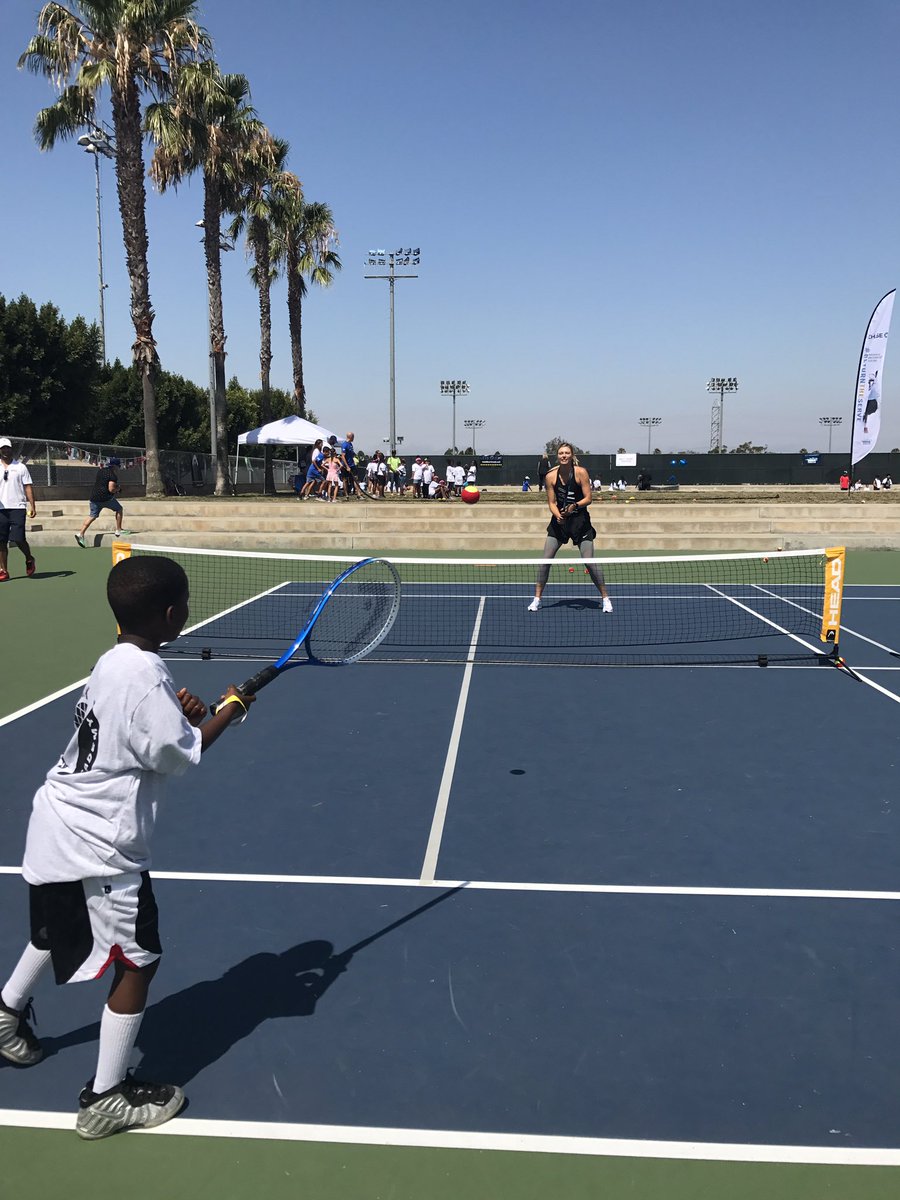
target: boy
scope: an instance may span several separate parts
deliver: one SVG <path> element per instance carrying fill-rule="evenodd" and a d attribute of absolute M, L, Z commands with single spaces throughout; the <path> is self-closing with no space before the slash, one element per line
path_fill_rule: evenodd
<path fill-rule="evenodd" d="M 156 910 L 149 873 L 149 844 L 165 776 L 183 774 L 235 719 L 243 719 L 253 698 L 229 686 L 214 716 L 201 725 L 207 713 L 205 705 L 183 688 L 175 693 L 169 672 L 158 653 L 161 644 L 178 637 L 188 618 L 188 580 L 182 568 L 169 558 L 122 559 L 110 572 L 106 594 L 121 631 L 117 645 L 99 659 L 76 707 L 76 730 L 58 763 L 51 768 L 33 800 L 22 873 L 30 888 L 30 941 L 0 993 L 0 1054 L 18 1067 L 40 1062 L 43 1051 L 28 1022 L 29 994 L 52 961 L 57 984 L 99 978 L 111 964 L 115 975 L 101 1019 L 97 1072 L 81 1093 L 75 1130 L 91 1141 L 129 1128 L 158 1126 L 176 1115 L 185 1101 L 180 1087 L 141 1082 L 125 1075 L 161 953 Z"/>

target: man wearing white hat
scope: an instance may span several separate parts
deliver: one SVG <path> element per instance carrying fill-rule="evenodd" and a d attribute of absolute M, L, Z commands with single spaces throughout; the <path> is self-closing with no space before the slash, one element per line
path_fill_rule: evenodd
<path fill-rule="evenodd" d="M 29 517 L 34 519 L 36 512 L 32 480 L 27 467 L 18 461 L 13 461 L 12 444 L 9 438 L 0 436 L 0 582 L 8 581 L 8 543 L 12 542 L 20 548 L 25 558 L 26 576 L 33 576 L 35 572 L 35 561 L 26 539 L 25 526 L 26 505 Z"/>

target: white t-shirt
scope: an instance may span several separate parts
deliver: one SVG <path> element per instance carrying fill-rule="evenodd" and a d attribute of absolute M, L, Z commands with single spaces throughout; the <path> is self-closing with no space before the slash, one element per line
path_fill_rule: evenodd
<path fill-rule="evenodd" d="M 28 829 L 22 874 L 30 885 L 145 871 L 150 865 L 149 845 L 166 775 L 178 775 L 200 760 L 202 734 L 185 719 L 166 666 L 160 657 L 124 642 L 101 656 L 75 709 L 76 729 L 59 762 L 50 770 L 35 796 Z"/>
<path fill-rule="evenodd" d="M 17 509 L 24 509 L 28 508 L 24 487 L 32 484 L 32 479 L 26 466 L 20 462 L 14 461 L 8 465 L 0 463 L 0 509 L 12 510 Z M 8 476 L 7 480 L 2 479 L 4 474 Z"/>
<path fill-rule="evenodd" d="M 414 462 L 412 466 L 412 477 L 415 482 L 419 482 L 422 480 L 423 470 L 422 463 Z"/>
<path fill-rule="evenodd" d="M 424 485 L 430 485 L 434 476 L 434 467 L 429 463 L 423 464 L 422 478 Z"/>
<path fill-rule="evenodd" d="M 474 484 L 476 481 L 476 468 L 473 464 L 468 470 L 467 475 L 467 482 L 470 484 Z"/>

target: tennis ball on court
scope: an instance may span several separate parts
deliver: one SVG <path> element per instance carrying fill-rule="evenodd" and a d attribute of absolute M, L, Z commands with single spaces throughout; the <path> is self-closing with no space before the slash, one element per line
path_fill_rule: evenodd
<path fill-rule="evenodd" d="M 763 561 L 764 564 L 769 562 L 768 557 L 764 557 L 762 561 Z"/>
<path fill-rule="evenodd" d="M 569 573 L 574 573 L 574 567 L 568 567 Z"/>

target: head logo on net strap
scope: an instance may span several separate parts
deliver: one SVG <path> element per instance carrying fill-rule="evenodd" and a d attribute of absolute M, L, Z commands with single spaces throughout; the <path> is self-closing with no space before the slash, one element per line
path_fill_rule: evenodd
<path fill-rule="evenodd" d="M 839 639 L 843 584 L 845 571 L 845 547 L 834 547 L 826 549 L 825 576 L 825 590 L 822 627 L 820 637 L 823 642 L 836 645 Z"/>

